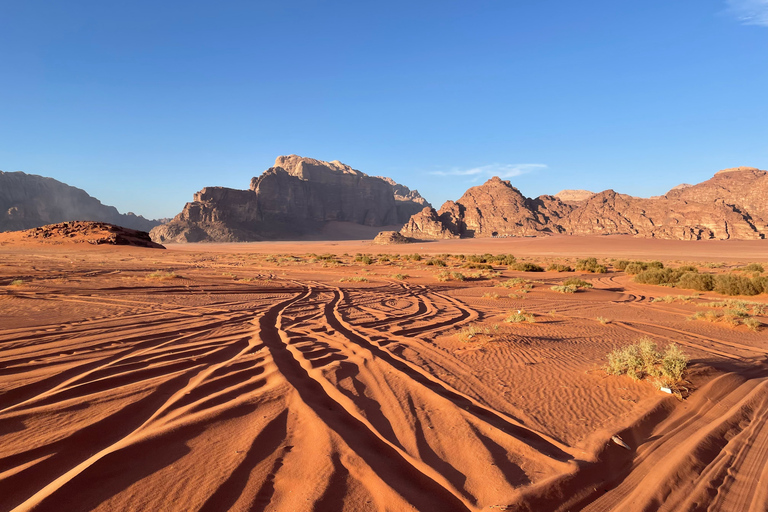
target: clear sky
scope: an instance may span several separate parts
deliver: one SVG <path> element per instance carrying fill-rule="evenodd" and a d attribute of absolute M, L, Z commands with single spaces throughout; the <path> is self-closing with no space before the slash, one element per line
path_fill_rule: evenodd
<path fill-rule="evenodd" d="M 81 188 L 105 203 L 152 218 L 176 215 L 196 190 L 213 185 L 247 188 L 250 179 L 270 167 L 279 154 L 297 154 L 325 160 L 339 160 L 372 175 L 386 175 L 420 192 L 437 207 L 494 174 L 504 176 L 529 197 L 568 188 L 607 189 L 643 196 L 660 194 L 677 184 L 702 182 L 721 168 L 746 165 L 768 169 L 768 0 L 547 0 L 323 1 L 317 0 L 233 1 L 70 0 L 66 2 L 0 0 L 0 169 L 48 176 Z"/>

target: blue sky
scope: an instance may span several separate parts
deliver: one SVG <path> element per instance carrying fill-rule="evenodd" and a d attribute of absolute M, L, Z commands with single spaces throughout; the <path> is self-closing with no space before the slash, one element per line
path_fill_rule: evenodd
<path fill-rule="evenodd" d="M 702 182 L 721 168 L 744 165 L 768 168 L 768 0 L 732 0 L 554 1 L 550 0 L 361 2 L 306 0 L 263 1 L 83 1 L 53 2 L 0 0 L 0 169 L 49 176 L 84 189 L 107 204 L 150 217 L 174 216 L 201 187 L 214 185 L 247 188 L 250 179 L 271 166 L 278 155 L 291 153 L 326 160 L 340 160 L 371 175 L 385 175 L 418 190 L 437 207 L 494 174 L 505 176 L 526 195 L 535 196 L 568 188 L 607 189 L 643 196 L 660 194 L 677 184 Z"/>

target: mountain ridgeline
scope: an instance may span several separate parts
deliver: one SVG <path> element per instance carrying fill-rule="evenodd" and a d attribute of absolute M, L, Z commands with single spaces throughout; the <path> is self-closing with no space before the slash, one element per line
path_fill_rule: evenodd
<path fill-rule="evenodd" d="M 678 186 L 663 196 L 648 199 L 635 197 L 608 190 L 595 194 L 583 190 L 562 192 L 554 196 L 545 195 L 534 199 L 527 198 L 508 182 L 495 177 L 480 186 L 470 188 L 458 201 L 447 201 L 438 211 L 427 207 L 412 217 L 400 231 L 405 236 L 417 239 L 433 239 L 510 236 L 535 236 L 551 234 L 584 235 L 600 235 L 623 234 L 653 238 L 691 240 L 714 239 L 762 239 L 768 237 L 768 172 L 748 167 L 739 167 L 718 172 L 713 178 L 697 185 Z"/>
<path fill-rule="evenodd" d="M 160 224 L 160 221 L 149 220 L 132 213 L 120 214 L 115 207 L 102 204 L 99 200 L 91 196 L 83 190 L 63 183 L 51 178 L 19 172 L 0 172 L 0 231 L 18 231 L 56 223 L 71 221 L 100 221 L 136 230 L 147 231 Z"/>

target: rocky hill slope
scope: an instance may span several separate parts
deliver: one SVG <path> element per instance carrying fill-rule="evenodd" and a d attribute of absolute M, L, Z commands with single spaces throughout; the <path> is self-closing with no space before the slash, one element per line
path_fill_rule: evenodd
<path fill-rule="evenodd" d="M 414 215 L 400 231 L 404 236 L 425 239 L 465 237 L 524 236 L 556 233 L 578 235 L 630 234 L 635 236 L 674 239 L 759 239 L 768 237 L 768 173 L 752 168 L 736 168 L 719 172 L 711 180 L 692 186 L 676 187 L 664 196 L 648 199 L 633 197 L 608 190 L 589 196 L 583 193 L 576 201 L 572 194 L 565 194 L 565 200 L 554 196 L 541 196 L 535 199 L 526 198 L 508 182 L 495 177 L 480 186 L 471 188 L 457 201 L 448 201 L 437 211 L 428 207 Z"/>
<path fill-rule="evenodd" d="M 60 222 L 80 220 L 105 222 L 136 230 L 149 231 L 160 223 L 132 214 L 120 214 L 115 207 L 102 204 L 98 199 L 92 197 L 83 190 L 50 178 L 18 172 L 0 172 L 0 231 L 11 231 L 27 229 Z"/>
<path fill-rule="evenodd" d="M 401 226 L 416 212 L 429 205 L 418 193 L 387 179 L 372 177 L 338 161 L 327 162 L 292 155 L 278 157 L 274 165 L 259 176 L 252 179 L 248 191 L 218 187 L 208 187 L 195 194 L 193 201 L 186 204 L 182 212 L 169 222 L 152 230 L 152 239 L 159 243 L 208 241 L 228 242 L 287 239 L 320 232 L 328 222 L 345 222 L 369 226 Z"/>

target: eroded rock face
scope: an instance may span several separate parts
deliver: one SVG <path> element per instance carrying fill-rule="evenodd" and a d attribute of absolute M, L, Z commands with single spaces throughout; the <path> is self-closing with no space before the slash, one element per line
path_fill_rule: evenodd
<path fill-rule="evenodd" d="M 719 172 L 711 179 L 698 185 L 677 187 L 664 196 L 648 199 L 634 197 L 609 190 L 596 194 L 562 194 L 567 201 L 554 196 L 541 196 L 535 199 L 526 198 L 508 182 L 494 177 L 481 186 L 470 188 L 457 202 L 449 201 L 433 215 L 426 210 L 414 216 L 400 232 L 410 238 L 520 236 L 530 236 L 557 233 L 576 235 L 632 234 L 636 236 L 687 240 L 710 239 L 758 239 L 768 237 L 768 173 L 752 168 L 737 168 Z"/>
<path fill-rule="evenodd" d="M 41 226 L 26 230 L 7 232 L 0 235 L 0 244 L 7 243 L 12 244 L 20 242 L 25 243 L 36 243 L 52 245 L 73 244 L 112 245 L 121 245 L 150 248 L 165 249 L 162 245 L 156 243 L 151 240 L 148 233 L 143 231 L 130 229 L 102 222 L 84 221 L 73 221 Z"/>
<path fill-rule="evenodd" d="M 148 231 L 160 222 L 145 219 L 132 213 L 120 214 L 116 208 L 103 204 L 97 199 L 92 197 L 83 190 L 67 185 L 54 179 L 20 172 L 0 172 L 0 231 L 11 231 L 27 229 L 60 222 L 81 220 L 106 222 L 132 229 Z"/>
<path fill-rule="evenodd" d="M 171 221 L 150 232 L 156 242 L 192 242 L 207 241 L 228 242 L 285 239 L 320 232 L 327 222 L 349 222 L 369 226 L 403 225 L 417 208 L 423 208 L 422 202 L 428 205 L 418 193 L 400 185 L 370 176 L 338 161 L 328 162 L 292 155 L 278 157 L 273 167 L 251 180 L 249 190 L 238 190 L 219 187 L 208 187 L 195 194 L 194 201 L 187 204 L 182 212 Z"/>
<path fill-rule="evenodd" d="M 398 232 L 396 231 L 382 231 L 373 239 L 373 243 L 379 245 L 405 244 L 410 242 L 410 240 Z"/>

